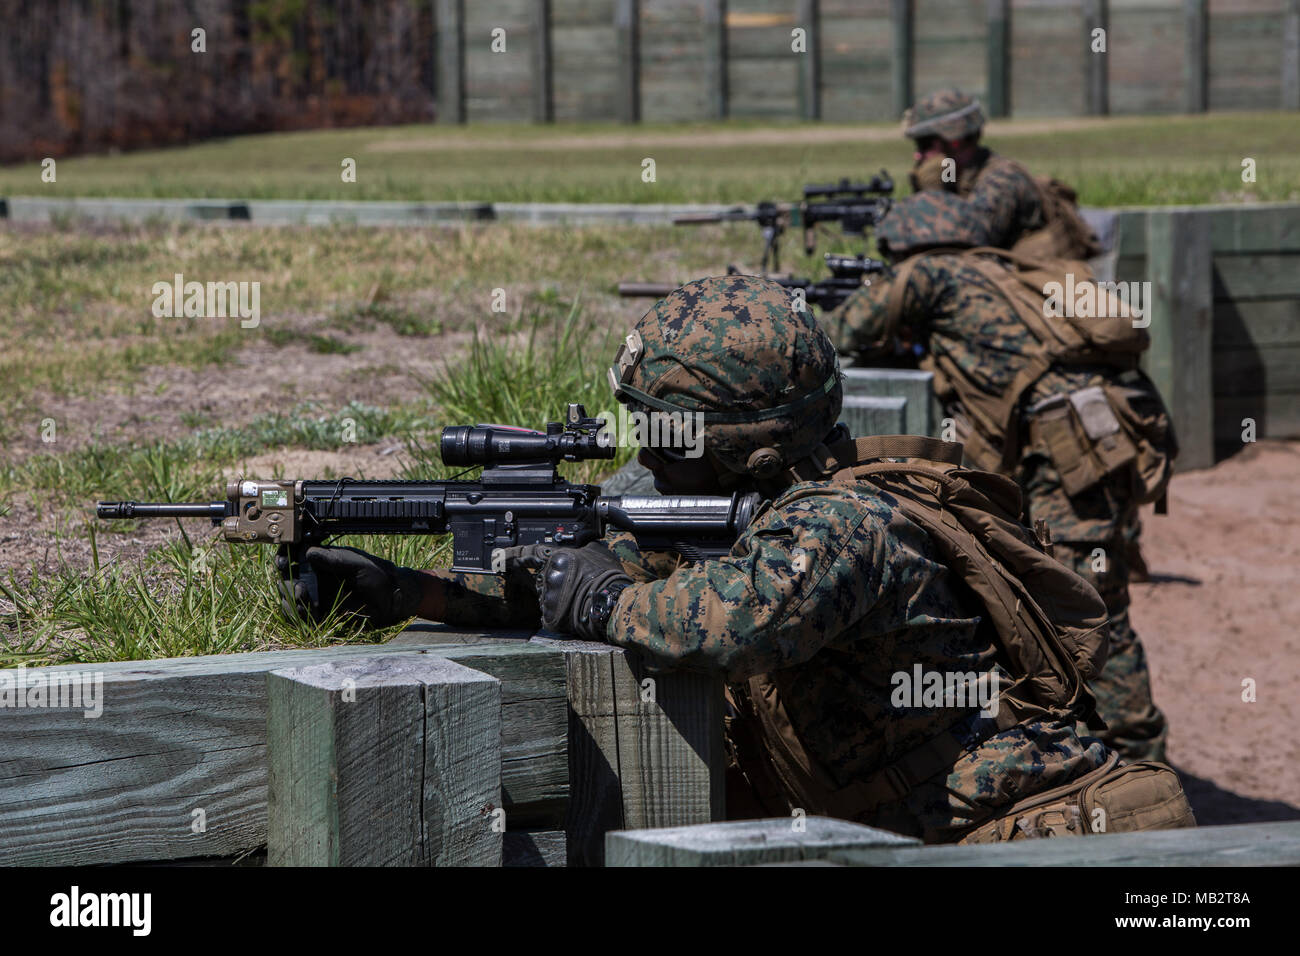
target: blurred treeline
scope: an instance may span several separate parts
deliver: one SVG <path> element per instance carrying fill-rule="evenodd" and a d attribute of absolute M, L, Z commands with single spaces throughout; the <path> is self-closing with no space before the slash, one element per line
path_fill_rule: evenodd
<path fill-rule="evenodd" d="M 432 120 L 433 116 L 433 4 L 425 0 L 0 0 L 0 162 L 105 150 L 190 142 L 212 136 L 261 131 Z M 193 30 L 203 28 L 206 52 L 194 52 Z"/>

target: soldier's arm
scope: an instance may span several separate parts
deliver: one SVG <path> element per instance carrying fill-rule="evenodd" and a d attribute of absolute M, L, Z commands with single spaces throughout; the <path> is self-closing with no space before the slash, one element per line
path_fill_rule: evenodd
<path fill-rule="evenodd" d="M 1012 164 L 999 162 L 994 158 L 987 170 L 978 177 L 972 190 L 966 198 L 966 202 L 974 217 L 982 223 L 988 234 L 987 245 L 1005 248 L 1014 242 L 1022 231 L 1043 226 L 1043 211 L 1040 197 L 1036 186 L 1023 170 Z"/>
<path fill-rule="evenodd" d="M 879 349 L 875 346 L 884 339 L 887 323 L 887 307 L 893 280 L 885 281 L 877 279 L 855 291 L 844 303 L 820 321 L 838 353 L 869 359 L 873 356 L 892 351 L 892 342 L 885 342 Z M 935 258 L 926 257 L 911 270 L 899 320 L 900 326 L 921 321 L 934 309 L 942 291 L 942 268 Z"/>
<path fill-rule="evenodd" d="M 655 666 L 688 668 L 718 674 L 733 682 L 805 661 L 840 638 L 867 614 L 882 614 L 881 633 L 902 625 L 906 611 L 879 597 L 895 591 L 896 570 L 880 505 L 845 489 L 797 497 L 759 517 L 727 557 L 681 568 L 664 580 L 630 586 L 622 593 L 606 630 L 609 643 L 639 649 Z"/>

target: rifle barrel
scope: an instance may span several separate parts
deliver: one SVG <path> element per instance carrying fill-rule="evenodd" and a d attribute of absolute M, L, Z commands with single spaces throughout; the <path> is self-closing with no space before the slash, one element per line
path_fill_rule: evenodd
<path fill-rule="evenodd" d="M 155 518 L 160 517 L 191 518 L 207 518 L 219 521 L 227 516 L 227 503 L 223 501 L 206 503 L 148 503 L 129 501 L 114 502 L 102 501 L 97 503 L 96 512 L 99 519 Z"/>

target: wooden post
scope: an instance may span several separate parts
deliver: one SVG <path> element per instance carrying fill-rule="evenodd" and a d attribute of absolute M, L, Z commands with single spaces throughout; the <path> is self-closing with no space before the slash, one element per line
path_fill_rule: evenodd
<path fill-rule="evenodd" d="M 1084 44 L 1086 94 L 1085 99 L 1086 113 L 1090 115 L 1105 115 L 1109 112 L 1108 97 L 1108 65 L 1109 61 L 1108 10 L 1107 0 L 1083 0 Z M 1093 52 L 1093 34 L 1097 29 L 1106 32 L 1106 52 Z"/>
<path fill-rule="evenodd" d="M 727 7 L 726 0 L 711 0 L 704 8 L 705 31 L 713 33 L 712 47 L 714 52 L 710 59 L 712 75 L 710 82 L 714 104 L 713 111 L 717 119 L 725 119 L 729 111 L 727 19 Z M 706 63 L 706 71 L 710 70 L 710 64 Z"/>
<path fill-rule="evenodd" d="M 551 41 L 551 0 L 534 0 L 533 9 L 534 56 L 533 61 L 534 118 L 538 123 L 549 123 L 554 121 L 553 94 L 553 65 Z"/>
<path fill-rule="evenodd" d="M 1185 111 L 1191 113 L 1205 112 L 1208 104 L 1208 81 L 1207 0 L 1184 0 L 1185 50 L 1184 76 L 1185 98 Z"/>
<path fill-rule="evenodd" d="M 1300 110 L 1300 0 L 1286 0 L 1284 10 L 1282 28 L 1282 54 L 1281 109 Z"/>
<path fill-rule="evenodd" d="M 364 658 L 271 672 L 268 676 L 268 866 L 423 866 L 500 865 L 504 824 L 501 808 L 501 684 L 496 679 L 447 660 L 414 654 Z"/>
<path fill-rule="evenodd" d="M 465 97 L 463 0 L 436 0 L 435 6 L 438 122 L 461 123 L 466 122 Z"/>
<path fill-rule="evenodd" d="M 895 116 L 901 118 L 903 112 L 913 104 L 914 97 L 913 82 L 913 55 L 914 45 L 912 0 L 891 0 L 891 19 L 893 30 L 892 59 L 892 91 Z"/>
<path fill-rule="evenodd" d="M 987 0 L 987 81 L 988 87 L 987 102 L 988 114 L 993 117 L 1007 117 L 1011 112 L 1010 57 L 1010 0 Z"/>
<path fill-rule="evenodd" d="M 820 0 L 797 0 L 796 11 L 796 25 L 805 31 L 805 52 L 801 54 L 798 92 L 801 117 L 806 120 L 817 120 L 821 118 L 821 96 Z"/>
<path fill-rule="evenodd" d="M 639 0 L 614 0 L 614 22 L 619 63 L 618 116 L 623 123 L 635 123 L 640 121 L 639 50 L 639 23 L 640 7 Z"/>
<path fill-rule="evenodd" d="M 568 666 L 570 801 L 567 825 L 569 865 L 603 866 L 605 833 L 619 828 L 652 828 L 718 821 L 725 812 L 723 722 L 724 708 L 721 682 L 686 670 L 650 675 L 637 655 L 607 645 L 537 638 L 534 643 L 552 644 L 565 652 Z"/>
<path fill-rule="evenodd" d="M 1152 344 L 1145 358 L 1147 369 L 1170 411 L 1181 449 L 1176 463 L 1180 470 L 1208 467 L 1214 464 L 1212 345 L 1213 293 L 1209 214 L 1205 212 L 1151 210 L 1147 217 L 1147 260 L 1151 286 L 1150 301 L 1143 306 Z"/>

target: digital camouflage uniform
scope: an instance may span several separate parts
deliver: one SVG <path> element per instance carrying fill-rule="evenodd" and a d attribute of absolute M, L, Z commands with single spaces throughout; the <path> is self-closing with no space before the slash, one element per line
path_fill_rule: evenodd
<path fill-rule="evenodd" d="M 757 674 L 770 676 L 807 750 L 842 785 L 882 769 L 926 740 L 949 735 L 963 756 L 896 802 L 883 804 L 859 820 L 936 842 L 958 839 L 966 828 L 1030 794 L 1061 785 L 1101 766 L 1110 753 L 1097 738 L 1081 738 L 1069 721 L 1042 720 L 999 731 L 995 721 L 972 709 L 893 707 L 891 676 L 919 664 L 932 671 L 993 672 L 1010 679 L 995 661 L 998 649 L 977 627 L 981 610 L 937 557 L 929 535 L 900 511 L 895 500 L 867 483 L 824 480 L 770 485 L 772 498 L 724 558 L 690 565 L 671 555 L 640 555 L 626 536 L 607 539 L 635 582 L 621 592 L 605 631 L 610 643 L 639 651 L 653 666 L 689 668 L 721 676 L 734 686 Z M 840 411 L 841 395 L 835 352 L 807 313 L 794 313 L 783 289 L 762 279 L 738 276 L 698 280 L 657 304 L 638 326 L 647 348 L 628 385 L 693 409 L 766 409 L 820 393 L 825 397 L 795 414 L 723 430 L 706 423 L 704 445 L 725 467 L 737 471 L 753 448 L 773 447 L 788 465 L 809 453 L 831 431 Z M 450 623 L 529 625 L 537 623 L 537 605 L 524 571 L 513 571 L 505 577 L 453 576 L 445 618 Z"/>
<path fill-rule="evenodd" d="M 952 191 L 964 201 L 968 214 L 980 224 L 983 233 L 971 244 L 1010 248 L 1025 235 L 1046 226 L 1046 216 L 1040 191 L 1032 178 L 1020 164 L 996 155 L 986 147 L 980 147 L 971 162 L 956 172 L 956 181 L 948 184 L 932 176 L 926 176 L 917 195 L 927 188 L 936 187 Z M 904 115 L 904 135 L 912 139 L 937 135 L 952 142 L 980 132 L 984 124 L 984 117 L 979 101 L 955 89 L 944 89 L 926 96 Z M 899 199 L 877 232 L 888 236 L 895 223 L 913 217 L 914 196 Z M 954 232 L 954 239 L 964 236 L 962 232 Z"/>
<path fill-rule="evenodd" d="M 1024 493 L 1027 523 L 1044 518 L 1050 530 L 1055 556 L 1091 583 L 1105 600 L 1111 620 L 1111 650 L 1102 673 L 1090 683 L 1101 715 L 1110 728 L 1102 737 L 1127 757 L 1163 760 L 1166 725 L 1163 714 L 1153 703 L 1144 648 L 1130 625 L 1125 533 L 1135 507 L 1128 475 L 1116 473 L 1074 497 L 1066 496 L 1047 450 L 1030 442 L 1027 416 L 1022 415 L 1019 456 L 1012 475 Z M 921 259 L 911 273 L 901 319 L 930 354 L 946 356 L 986 393 L 1004 394 L 1037 347 L 1037 340 L 1016 311 L 988 279 L 959 256 L 935 254 Z M 891 278 L 876 278 L 822 321 L 838 351 L 852 355 L 883 335 Z M 1115 379 L 1121 373 L 1111 366 L 1052 366 L 1026 393 L 1021 408 L 1053 395 Z M 958 423 L 958 438 L 969 421 L 949 395 L 945 399 L 945 413 Z M 985 436 L 997 449 L 1003 447 L 1003 436 Z"/>

